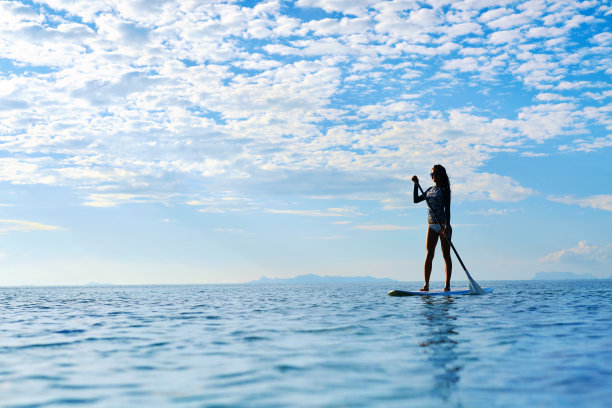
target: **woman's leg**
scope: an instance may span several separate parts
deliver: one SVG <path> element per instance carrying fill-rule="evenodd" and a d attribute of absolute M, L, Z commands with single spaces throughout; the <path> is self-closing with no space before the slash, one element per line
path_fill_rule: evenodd
<path fill-rule="evenodd" d="M 446 282 L 444 289 L 444 291 L 450 291 L 451 285 L 450 286 L 452 271 L 452 262 L 450 250 L 450 246 L 448 242 L 445 238 L 441 238 L 441 246 L 443 257 L 445 262 Z"/>
<path fill-rule="evenodd" d="M 434 231 L 430 228 L 427 228 L 427 232 L 426 247 L 427 248 L 426 257 L 424 268 L 425 285 L 419 290 L 424 291 L 429 291 L 429 282 L 432 268 L 432 264 L 439 235 L 438 233 Z"/>

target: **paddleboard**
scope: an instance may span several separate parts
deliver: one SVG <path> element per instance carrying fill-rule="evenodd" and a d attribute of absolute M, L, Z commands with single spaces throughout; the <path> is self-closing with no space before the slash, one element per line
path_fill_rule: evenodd
<path fill-rule="evenodd" d="M 469 288 L 459 288 L 446 292 L 442 289 L 438 289 L 429 291 L 413 291 L 393 290 L 387 293 L 390 296 L 425 296 L 444 295 L 448 296 L 457 295 L 465 295 L 472 294 Z M 483 288 L 484 293 L 493 293 L 493 287 Z"/>

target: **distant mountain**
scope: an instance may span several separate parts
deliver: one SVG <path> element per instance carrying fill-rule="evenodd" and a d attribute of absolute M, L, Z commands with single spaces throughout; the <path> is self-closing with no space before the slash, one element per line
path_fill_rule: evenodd
<path fill-rule="evenodd" d="M 558 280 L 569 279 L 573 280 L 586 279 L 602 279 L 598 277 L 588 273 L 578 274 L 571 272 L 553 272 L 555 271 L 547 272 L 537 272 L 533 280 Z"/>
<path fill-rule="evenodd" d="M 306 275 L 301 275 L 291 278 L 274 278 L 262 277 L 258 280 L 251 281 L 247 283 L 302 283 L 362 283 L 385 282 L 396 282 L 398 281 L 388 278 L 377 278 L 369 276 L 355 276 L 351 277 L 343 276 L 323 276 L 312 274 L 304 274 Z"/>

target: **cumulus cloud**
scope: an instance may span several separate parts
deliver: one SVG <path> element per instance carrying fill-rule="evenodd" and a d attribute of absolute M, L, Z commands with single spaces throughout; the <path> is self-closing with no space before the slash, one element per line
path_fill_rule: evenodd
<path fill-rule="evenodd" d="M 497 8 L 494 8 L 490 10 L 484 12 L 479 16 L 478 20 L 485 23 L 490 21 L 499 19 L 501 17 L 512 13 L 512 9 L 501 7 Z"/>
<path fill-rule="evenodd" d="M 462 72 L 473 71 L 477 71 L 479 65 L 477 59 L 470 57 L 466 57 L 468 58 L 448 60 L 444 63 L 444 68 L 448 70 L 457 70 Z"/>
<path fill-rule="evenodd" d="M 521 13 L 519 14 L 513 14 L 505 15 L 494 20 L 486 22 L 488 26 L 495 29 L 501 29 L 505 30 L 526 24 L 530 22 L 533 18 L 527 13 Z"/>
<path fill-rule="evenodd" d="M 446 29 L 445 33 L 451 37 L 456 37 L 471 34 L 482 34 L 482 29 L 480 25 L 476 23 L 472 22 L 465 22 L 463 23 L 455 24 Z"/>
<path fill-rule="evenodd" d="M 580 139 L 574 140 L 573 144 L 571 145 L 564 144 L 559 146 L 559 151 L 567 151 L 584 152 L 588 153 L 608 147 L 612 147 L 612 135 L 605 137 L 593 138 L 588 140 Z"/>
<path fill-rule="evenodd" d="M 491 43 L 496 45 L 509 43 L 521 39 L 521 32 L 517 28 L 512 30 L 507 30 L 497 31 L 491 34 L 489 40 Z"/>
<path fill-rule="evenodd" d="M 0 234 L 4 234 L 10 232 L 21 232 L 44 231 L 54 231 L 61 230 L 62 227 L 50 225 L 43 224 L 38 222 L 21 220 L 0 219 Z"/>
<path fill-rule="evenodd" d="M 581 207 L 585 207 L 597 209 L 607 211 L 612 211 L 612 195 L 608 194 L 600 194 L 587 197 L 576 197 L 572 195 L 558 196 L 550 195 L 546 198 L 551 201 L 571 205 L 578 205 Z"/>
<path fill-rule="evenodd" d="M 572 97 L 569 97 L 553 93 L 539 93 L 536 97 L 537 100 L 546 102 L 555 101 L 569 101 L 573 99 Z"/>
<path fill-rule="evenodd" d="M 597 100 L 603 100 L 612 97 L 612 90 L 605 90 L 607 91 L 599 92 L 585 92 L 585 94 L 584 95 L 590 98 Z"/>
<path fill-rule="evenodd" d="M 577 130 L 583 129 L 585 125 L 585 117 L 578 112 L 574 103 L 561 103 L 555 104 L 549 103 L 522 108 L 518 116 L 517 125 L 521 132 L 531 139 L 541 142 L 564 134 L 573 133 Z"/>
<path fill-rule="evenodd" d="M 599 246 L 590 244 L 585 241 L 580 241 L 577 246 L 548 254 L 540 259 L 540 262 L 547 263 L 559 263 L 563 262 L 574 263 L 608 263 L 612 258 L 612 245 L 610 244 Z"/>
<path fill-rule="evenodd" d="M 455 184 L 455 190 L 463 194 L 470 200 L 477 200 L 487 199 L 499 202 L 516 202 L 524 199 L 537 193 L 535 190 L 522 186 L 512 179 L 510 177 L 487 173 L 480 173 L 471 175 L 468 180 L 469 187 L 463 183 Z"/>
<path fill-rule="evenodd" d="M 369 105 L 361 106 L 358 111 L 359 114 L 366 117 L 370 120 L 399 119 L 404 119 L 412 115 L 417 108 L 417 104 L 407 101 L 389 101 L 389 102 L 373 105 Z"/>

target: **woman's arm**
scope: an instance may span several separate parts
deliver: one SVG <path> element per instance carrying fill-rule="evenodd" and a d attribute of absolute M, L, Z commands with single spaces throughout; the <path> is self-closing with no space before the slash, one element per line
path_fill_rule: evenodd
<path fill-rule="evenodd" d="M 424 200 L 425 200 L 425 196 L 419 194 L 418 185 L 418 179 L 416 175 L 412 177 L 412 181 L 414 182 L 413 197 L 413 199 L 414 203 L 418 203 Z"/>

